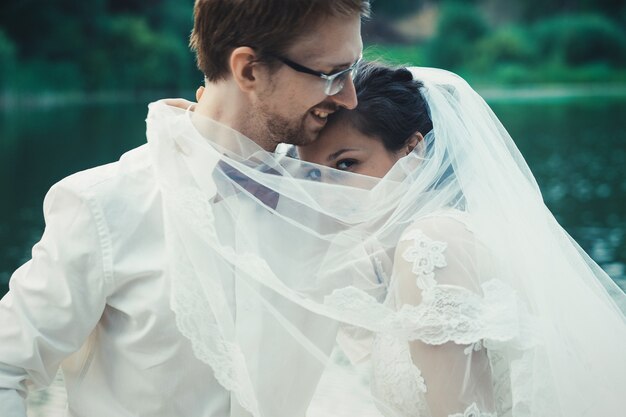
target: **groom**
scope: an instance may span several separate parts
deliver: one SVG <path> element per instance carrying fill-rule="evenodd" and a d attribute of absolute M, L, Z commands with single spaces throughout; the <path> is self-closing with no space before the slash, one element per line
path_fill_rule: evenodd
<path fill-rule="evenodd" d="M 178 332 L 174 315 L 169 306 L 170 277 L 165 262 L 161 199 L 147 148 L 143 146 L 125 154 L 120 161 L 73 175 L 53 186 L 44 200 L 46 228 L 40 242 L 33 248 L 32 259 L 16 271 L 10 280 L 10 291 L 0 302 L 0 417 L 26 417 L 24 400 L 29 390 L 50 384 L 59 366 L 63 369 L 68 395 L 68 414 L 74 417 L 143 416 L 163 417 L 180 416 L 208 417 L 241 415 L 231 404 L 231 398 L 214 377 L 212 369 L 195 358 L 189 341 Z M 356 97 L 350 71 L 361 55 L 360 18 L 368 13 L 368 0 L 196 0 L 191 45 L 196 52 L 198 65 L 206 79 L 206 88 L 195 111 L 236 129 L 270 152 L 282 141 L 300 146 L 315 140 L 329 114 L 342 107 L 355 108 Z"/>

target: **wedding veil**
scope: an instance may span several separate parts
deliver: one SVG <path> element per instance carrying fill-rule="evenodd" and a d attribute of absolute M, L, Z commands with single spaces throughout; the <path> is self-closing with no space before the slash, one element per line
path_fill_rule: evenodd
<path fill-rule="evenodd" d="M 334 170 L 263 150 L 241 134 L 210 119 L 157 102 L 149 106 L 148 139 L 163 200 L 168 271 L 172 286 L 171 304 L 179 329 L 190 341 L 197 359 L 211 366 L 219 382 L 233 394 L 231 415 L 252 415 L 256 417 L 303 416 L 319 401 L 372 403 L 383 415 L 401 416 L 412 415 L 389 399 L 402 391 L 382 393 L 376 374 L 361 368 L 376 367 L 381 361 L 400 362 L 391 353 L 373 354 L 372 345 L 386 337 L 409 344 L 423 343 L 433 347 L 454 343 L 467 352 L 456 359 L 466 381 L 452 396 L 483 395 L 470 385 L 491 384 L 481 401 L 493 416 L 550 416 L 617 415 L 622 408 L 626 377 L 626 296 L 563 230 L 546 207 L 533 176 L 508 133 L 484 101 L 460 77 L 439 69 L 411 68 L 414 78 L 421 81 L 434 128 L 415 151 L 400 160 L 382 180 Z M 435 272 L 457 265 L 458 272 L 429 292 L 415 286 L 421 297 L 416 303 L 396 302 L 411 291 L 416 277 L 400 267 L 402 241 L 415 241 L 422 231 L 442 243 L 446 261 L 422 266 Z M 324 391 L 330 371 L 343 374 L 349 383 Z M 460 232 L 471 245 L 461 252 L 454 252 L 454 241 Z M 489 370 L 471 383 L 477 363 Z M 487 352 L 472 359 L 471 349 Z M 435 372 L 452 375 L 444 365 Z M 462 278 L 471 269 L 471 279 Z"/>

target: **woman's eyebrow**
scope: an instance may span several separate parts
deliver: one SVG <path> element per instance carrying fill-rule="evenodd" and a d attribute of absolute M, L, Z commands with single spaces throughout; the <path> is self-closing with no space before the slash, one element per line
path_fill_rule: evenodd
<path fill-rule="evenodd" d="M 352 148 L 343 148 L 333 153 L 328 156 L 327 161 L 335 160 L 336 159 L 342 154 L 349 151 L 355 151 L 358 149 Z"/>

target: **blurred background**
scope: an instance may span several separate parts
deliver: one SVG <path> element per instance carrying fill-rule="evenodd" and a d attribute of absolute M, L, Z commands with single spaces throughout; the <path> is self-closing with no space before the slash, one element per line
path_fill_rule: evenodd
<path fill-rule="evenodd" d="M 564 227 L 619 284 L 626 287 L 626 65 L 626 3 L 620 0 L 489 0 L 461 1 L 373 0 L 373 16 L 364 26 L 365 57 L 391 63 L 441 67 L 460 73 L 486 98 L 516 141 L 538 179 L 546 201 Z M 41 206 L 46 190 L 54 183 L 72 172 L 117 160 L 124 151 L 144 143 L 146 106 L 150 101 L 169 96 L 191 97 L 203 80 L 187 44 L 192 24 L 193 0 L 47 0 L 14 0 L 0 3 L 0 248 L 0 295 L 6 293 L 11 272 L 30 258 L 30 248 L 40 237 L 44 226 Z"/>
<path fill-rule="evenodd" d="M 461 1 L 373 0 L 373 17 L 364 24 L 365 56 L 399 64 L 442 67 L 460 73 L 481 92 L 510 131 L 539 181 L 546 201 L 564 227 L 620 285 L 626 286 L 626 2 L 619 0 L 489 0 Z M 42 200 L 49 186 L 74 171 L 117 160 L 122 153 L 145 142 L 146 103 L 169 95 L 190 98 L 202 81 L 187 43 L 192 24 L 193 0 L 46 0 L 10 0 L 0 3 L 0 245 L 0 295 L 6 293 L 11 272 L 30 258 L 30 249 L 43 233 Z"/>
<path fill-rule="evenodd" d="M 373 0 L 373 17 L 364 24 L 365 56 L 397 64 L 443 67 L 461 74 L 484 96 L 512 135 L 537 178 L 547 204 L 562 225 L 623 289 L 626 285 L 626 5 L 623 0 L 489 0 L 461 1 Z M 50 186 L 71 173 L 118 159 L 122 153 L 145 142 L 145 118 L 149 101 L 177 95 L 191 99 L 202 80 L 187 45 L 192 23 L 193 0 L 13 0 L 0 3 L 0 276 L 0 297 L 7 291 L 11 273 L 30 258 L 30 251 L 43 232 L 42 200 Z M 51 389 L 30 397 L 29 417 L 55 416 L 65 407 L 61 377 Z"/>

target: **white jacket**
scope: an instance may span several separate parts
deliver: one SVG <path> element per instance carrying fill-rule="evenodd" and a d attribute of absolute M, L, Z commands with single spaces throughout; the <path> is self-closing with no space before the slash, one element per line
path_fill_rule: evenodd
<path fill-rule="evenodd" d="M 174 315 L 169 305 L 169 279 L 164 262 L 163 228 L 160 193 L 156 185 L 147 144 L 127 153 L 117 162 L 74 174 L 53 186 L 45 198 L 44 209 L 46 228 L 42 240 L 33 247 L 32 259 L 16 271 L 10 280 L 10 291 L 0 302 L 0 417 L 26 417 L 24 400 L 29 390 L 49 385 L 61 365 L 68 392 L 68 417 L 124 417 L 128 416 L 157 417 L 185 416 L 206 417 L 229 415 L 230 395 L 217 382 L 210 367 L 195 358 L 189 342 L 177 329 Z"/>

